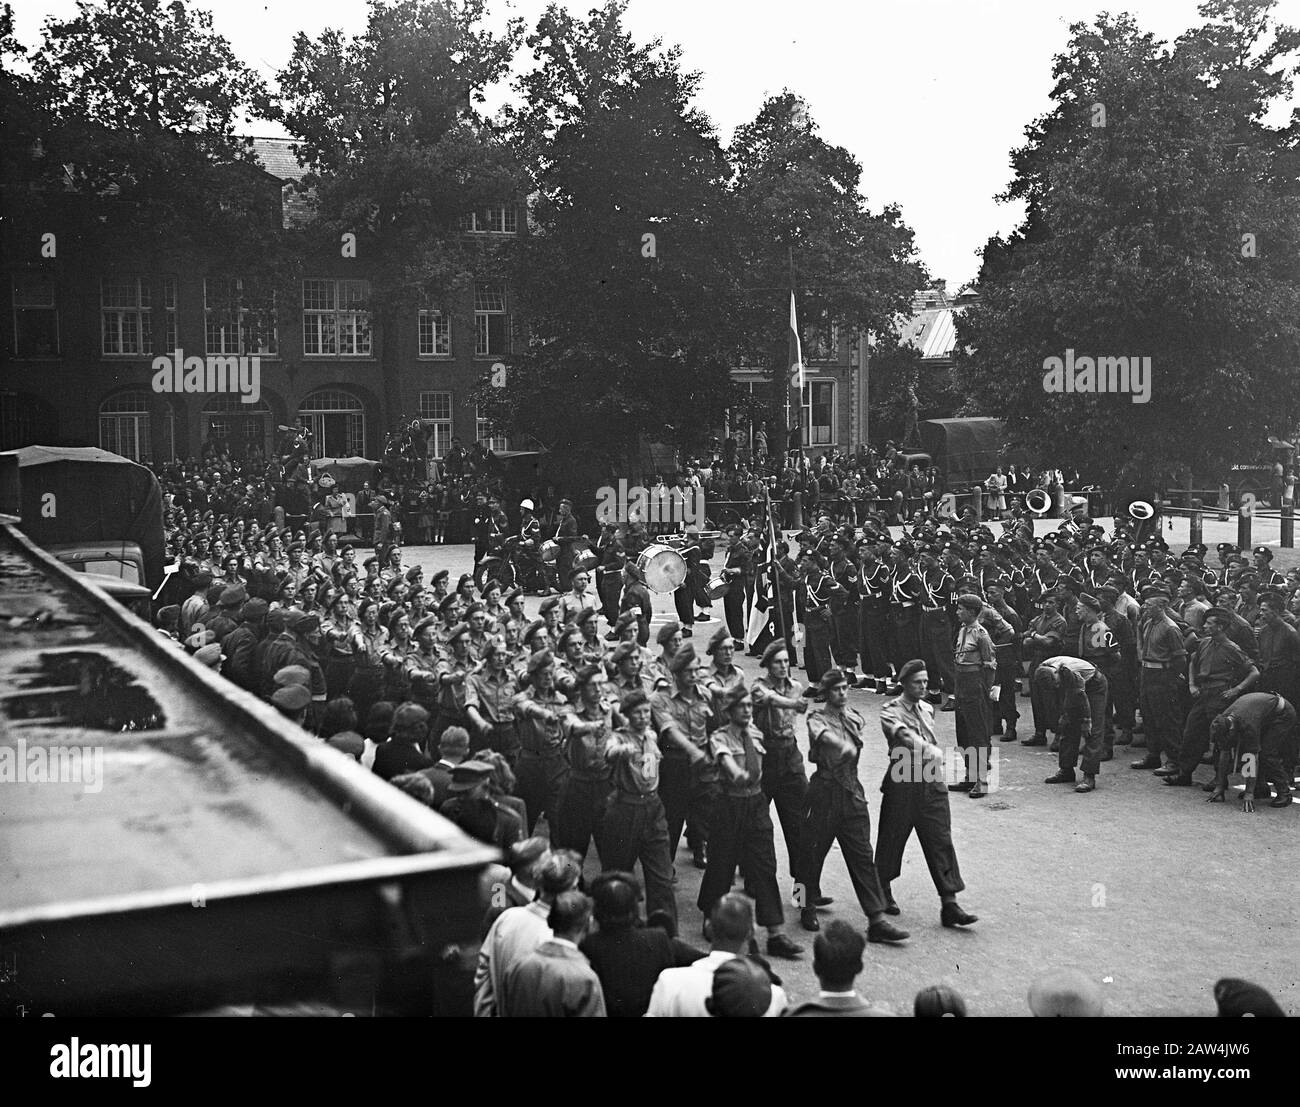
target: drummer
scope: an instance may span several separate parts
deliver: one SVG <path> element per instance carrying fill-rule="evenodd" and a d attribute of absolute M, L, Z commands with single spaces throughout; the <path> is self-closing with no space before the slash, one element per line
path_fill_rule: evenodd
<path fill-rule="evenodd" d="M 580 612 L 587 610 L 596 611 L 598 607 L 598 599 L 590 589 L 591 575 L 587 569 L 575 569 L 571 575 L 571 591 L 560 598 L 559 606 L 561 623 L 573 623 Z"/>
<path fill-rule="evenodd" d="M 646 647 L 649 641 L 650 625 L 653 613 L 652 599 L 640 569 L 633 561 L 629 560 L 622 569 L 623 589 L 619 606 L 620 610 L 619 621 L 615 625 L 615 636 L 619 634 L 622 621 L 628 614 L 634 617 L 637 628 L 636 640 L 641 647 Z"/>

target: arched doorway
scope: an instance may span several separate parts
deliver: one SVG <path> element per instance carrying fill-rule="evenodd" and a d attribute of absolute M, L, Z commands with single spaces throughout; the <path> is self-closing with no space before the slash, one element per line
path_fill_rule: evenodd
<path fill-rule="evenodd" d="M 366 439 L 366 424 L 364 406 L 356 396 L 340 389 L 322 389 L 309 394 L 298 407 L 298 423 L 313 433 L 313 457 L 331 457 L 364 456 Z"/>
<path fill-rule="evenodd" d="M 271 409 L 265 401 L 260 400 L 254 404 L 245 404 L 237 394 L 214 395 L 203 405 L 202 434 L 205 453 L 210 446 L 219 453 L 224 445 L 233 457 L 246 457 L 253 452 L 260 452 L 264 457 L 269 455 L 273 446 L 274 421 Z"/>
<path fill-rule="evenodd" d="M 101 448 L 141 463 L 153 463 L 152 420 L 150 409 L 151 394 L 143 390 L 128 390 L 110 395 L 99 406 L 99 444 Z M 165 456 L 159 461 L 169 461 L 175 458 L 175 417 L 171 407 L 166 406 L 163 447 Z"/>

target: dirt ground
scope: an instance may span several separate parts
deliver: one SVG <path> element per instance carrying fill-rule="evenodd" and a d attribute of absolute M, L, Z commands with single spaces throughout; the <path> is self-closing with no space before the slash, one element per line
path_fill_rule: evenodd
<path fill-rule="evenodd" d="M 1291 1016 L 1300 1014 L 1300 911 L 1294 851 L 1300 838 L 1300 805 L 1245 814 L 1233 795 L 1228 804 L 1209 806 L 1199 788 L 1167 788 L 1148 772 L 1131 771 L 1124 746 L 1102 768 L 1098 790 L 1086 796 L 1042 781 L 1056 769 L 1056 757 L 1044 749 L 995 742 L 999 762 L 998 787 L 983 801 L 951 792 L 953 836 L 967 890 L 959 899 L 980 921 L 967 931 L 941 928 L 939 902 L 915 838 L 893 889 L 912 939 L 899 947 L 870 945 L 858 989 L 864 996 L 910 1015 L 912 998 L 925 984 L 946 983 L 961 991 L 973 1015 L 1027 1015 L 1026 994 L 1033 978 L 1053 965 L 1077 966 L 1102 983 L 1109 1015 L 1213 1015 L 1212 985 L 1221 976 L 1239 976 L 1266 986 Z M 853 690 L 849 704 L 865 715 L 870 736 L 859 767 L 875 822 L 888 752 L 877 722 L 885 696 Z M 773 963 L 793 1000 L 815 997 L 817 986 L 811 967 L 812 936 L 799 929 L 797 910 L 787 909 L 788 932 L 806 948 L 802 960 Z M 702 944 L 700 912 L 694 907 L 701 877 L 684 845 L 676 858 L 681 938 Z M 837 845 L 827 858 L 822 890 L 836 901 L 821 919 L 840 917 L 866 927 Z M 407 562 L 462 573 L 472 565 L 471 547 L 411 547 L 406 552 Z M 782 891 L 788 902 L 791 885 L 780 827 L 775 834 Z M 939 742 L 955 747 L 954 714 L 937 714 Z M 1220 536 L 1207 524 L 1204 540 L 1212 552 L 1217 541 L 1235 541 L 1235 521 Z M 672 619 L 671 595 L 656 597 L 655 626 Z M 1186 544 L 1186 520 L 1165 535 L 1176 551 Z M 706 640 L 719 623 L 696 623 L 695 638 Z M 1278 567 L 1300 563 L 1292 550 L 1279 550 Z M 758 674 L 757 661 L 737 658 L 750 681 Z M 1028 699 L 1021 699 L 1022 737 L 1028 732 Z M 1197 781 L 1209 779 L 1210 768 L 1200 768 Z M 526 610 L 534 612 L 539 601 L 530 596 Z"/>

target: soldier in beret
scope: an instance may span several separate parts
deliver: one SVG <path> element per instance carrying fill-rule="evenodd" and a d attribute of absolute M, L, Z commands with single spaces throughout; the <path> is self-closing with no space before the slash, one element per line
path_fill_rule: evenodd
<path fill-rule="evenodd" d="M 808 789 L 807 806 L 800 836 L 802 851 L 797 889 L 803 897 L 800 922 L 807 931 L 820 930 L 816 905 L 821 899 L 820 874 L 832 843 L 838 841 L 861 907 L 869 920 L 868 939 L 873 942 L 898 942 L 911 936 L 891 924 L 886 917 L 887 902 L 882 890 L 871 847 L 869 810 L 858 772 L 865 722 L 860 714 L 847 706 L 847 679 L 833 668 L 803 695 L 820 699 L 826 706 L 808 713 L 809 757 L 816 767 Z"/>
<path fill-rule="evenodd" d="M 606 757 L 606 749 L 615 729 L 623 723 L 623 719 L 605 697 L 606 681 L 603 665 L 583 664 L 575 672 L 577 704 L 561 717 L 561 730 L 569 772 L 559 803 L 558 829 L 551 837 L 557 847 L 570 849 L 584 859 L 593 838 L 606 870 L 603 825 L 612 789 L 610 766 Z"/>
<path fill-rule="evenodd" d="M 665 752 L 661 773 L 660 791 L 668 823 L 670 856 L 674 858 L 684 828 L 695 866 L 703 870 L 707 863 L 706 851 L 711 813 L 718 786 L 718 771 L 708 751 L 708 734 L 718 723 L 711 696 L 699 681 L 699 662 L 692 644 L 686 643 L 673 654 L 668 664 L 672 687 L 656 689 L 651 701 L 654 724 Z M 686 742 L 695 747 L 702 755 L 696 759 L 686 753 Z"/>
<path fill-rule="evenodd" d="M 709 859 L 696 903 L 707 919 L 716 904 L 730 889 L 738 865 L 755 897 L 757 923 L 768 930 L 767 953 L 772 956 L 798 958 L 802 949 L 784 933 L 784 916 L 776 878 L 776 861 L 768 800 L 761 788 L 762 760 L 765 752 L 761 734 L 752 724 L 753 702 L 747 689 L 740 683 L 723 694 L 720 704 L 728 722 L 711 733 L 709 743 L 719 771 L 720 785 L 710 824 Z"/>
<path fill-rule="evenodd" d="M 562 720 L 569 710 L 568 700 L 556 686 L 554 656 L 544 648 L 530 657 L 527 664 L 527 685 L 514 695 L 513 708 L 520 746 L 517 774 L 517 793 L 525 802 L 527 809 L 526 833 L 531 834 L 541 816 L 545 814 L 552 842 L 558 844 L 562 830 L 560 822 L 560 804 L 571 771 L 565 757 Z"/>
<path fill-rule="evenodd" d="M 1142 591 L 1143 609 L 1137 632 L 1138 651 L 1141 662 L 1140 708 L 1145 728 L 1144 742 L 1148 753 L 1141 759 L 1130 764 L 1134 770 L 1157 770 L 1161 768 L 1161 753 L 1176 751 L 1180 746 L 1183 721 L 1182 677 L 1186 666 L 1186 649 L 1182 634 L 1168 612 L 1170 592 L 1161 585 L 1150 585 Z M 1133 746 L 1140 748 L 1141 744 L 1135 739 Z"/>

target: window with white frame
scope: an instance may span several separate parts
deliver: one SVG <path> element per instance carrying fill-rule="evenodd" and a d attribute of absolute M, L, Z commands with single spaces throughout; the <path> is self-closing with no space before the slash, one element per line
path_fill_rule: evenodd
<path fill-rule="evenodd" d="M 509 353 L 509 318 L 506 308 L 506 297 L 504 285 L 498 282 L 480 282 L 475 285 L 476 356 L 497 356 Z"/>
<path fill-rule="evenodd" d="M 804 446 L 834 445 L 836 439 L 835 424 L 835 410 L 836 386 L 834 381 L 811 381 L 804 384 L 802 403 L 802 437 Z"/>
<path fill-rule="evenodd" d="M 177 316 L 177 282 L 175 278 L 167 277 L 162 282 L 164 317 L 164 349 L 168 351 L 174 350 L 178 345 Z"/>
<path fill-rule="evenodd" d="M 307 395 L 298 408 L 298 424 L 312 432 L 312 457 L 337 457 L 364 456 L 366 423 L 363 404 L 356 396 L 340 389 L 322 389 Z"/>
<path fill-rule="evenodd" d="M 102 351 L 105 356 L 135 356 L 151 353 L 153 346 L 150 286 L 144 279 L 104 278 L 101 282 Z"/>
<path fill-rule="evenodd" d="M 368 280 L 314 279 L 303 281 L 303 352 L 306 357 L 367 357 L 371 355 L 371 314 L 365 307 L 370 292 Z"/>
<path fill-rule="evenodd" d="M 53 357 L 59 355 L 59 328 L 53 275 L 36 273 L 20 273 L 13 276 L 13 354 L 18 357 Z"/>
<path fill-rule="evenodd" d="M 422 301 L 419 309 L 418 326 L 418 354 L 422 357 L 445 357 L 451 355 L 449 317 L 426 297 Z"/>
<path fill-rule="evenodd" d="M 276 318 L 273 301 L 264 305 L 254 306 L 241 278 L 209 277 L 204 280 L 206 353 L 210 354 L 276 356 L 277 350 Z"/>
<path fill-rule="evenodd" d="M 446 454 L 450 447 L 453 430 L 452 407 L 452 393 L 448 391 L 422 391 L 419 396 L 419 407 L 420 419 L 428 435 L 428 453 L 431 458 L 440 459 Z"/>
<path fill-rule="evenodd" d="M 114 394 L 102 402 L 99 409 L 99 443 L 101 448 L 140 463 L 150 463 L 153 459 L 151 417 L 149 409 L 150 394 L 141 389 Z M 164 428 L 164 450 L 167 456 L 162 460 L 171 460 L 175 457 L 174 429 L 175 415 L 168 408 Z"/>
<path fill-rule="evenodd" d="M 839 355 L 838 338 L 838 325 L 828 319 L 824 318 L 807 327 L 803 343 L 803 352 L 806 359 L 814 361 L 836 361 Z"/>
<path fill-rule="evenodd" d="M 462 218 L 462 228 L 469 233 L 518 234 L 517 211 L 513 205 L 497 205 L 469 213 Z"/>
<path fill-rule="evenodd" d="M 476 408 L 476 441 L 482 442 L 492 451 L 498 453 L 506 451 L 510 448 L 507 436 L 493 433 L 492 423 L 483 418 L 481 408 Z"/>

